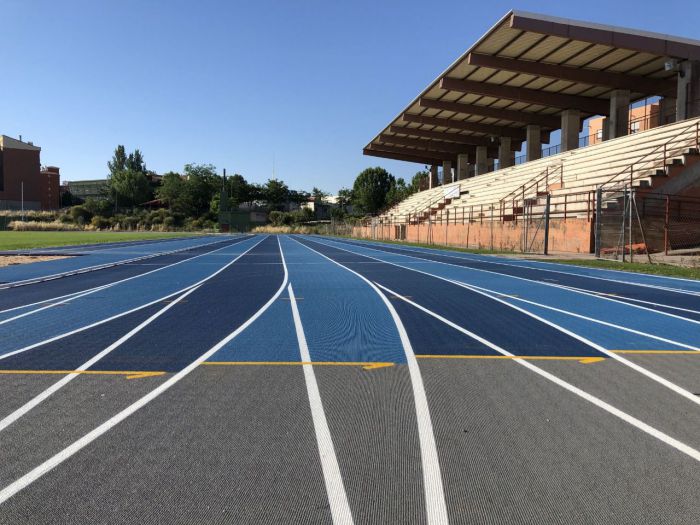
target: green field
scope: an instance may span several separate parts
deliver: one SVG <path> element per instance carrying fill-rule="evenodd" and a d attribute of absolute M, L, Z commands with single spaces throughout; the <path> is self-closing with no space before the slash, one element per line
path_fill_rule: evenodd
<path fill-rule="evenodd" d="M 5 250 L 26 249 L 70 245 L 89 244 L 135 240 L 172 238 L 196 235 L 191 233 L 173 232 L 77 232 L 68 231 L 62 232 L 38 232 L 32 231 L 26 232 L 0 231 L 0 251 Z"/>

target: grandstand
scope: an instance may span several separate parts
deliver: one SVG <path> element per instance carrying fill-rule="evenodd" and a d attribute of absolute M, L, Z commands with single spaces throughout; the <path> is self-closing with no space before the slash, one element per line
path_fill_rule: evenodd
<path fill-rule="evenodd" d="M 648 201 L 689 199 L 700 194 L 700 41 L 512 11 L 503 18 L 429 86 L 406 109 L 365 147 L 364 154 L 430 165 L 430 188 L 409 197 L 353 232 L 358 236 L 517 250 L 544 249 L 583 252 L 603 249 L 600 233 L 596 234 L 607 214 L 621 218 L 634 209 L 637 220 L 628 219 L 629 246 L 649 229 L 649 239 L 643 239 L 645 249 L 669 250 L 668 223 L 662 236 L 639 209 Z M 630 103 L 656 97 L 662 125 L 635 133 L 629 121 Z M 603 115 L 603 140 L 580 148 L 584 120 Z M 553 148 L 562 152 L 542 158 L 542 142 L 561 129 L 561 144 Z M 527 161 L 515 165 L 514 151 L 523 147 Z M 444 174 L 439 185 L 438 165 Z M 696 245 L 700 248 L 700 227 Z M 495 164 L 501 169 L 488 171 Z"/>

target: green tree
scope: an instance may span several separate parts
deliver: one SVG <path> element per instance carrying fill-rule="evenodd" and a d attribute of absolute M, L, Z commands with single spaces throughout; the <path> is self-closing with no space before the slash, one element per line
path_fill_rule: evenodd
<path fill-rule="evenodd" d="M 393 206 L 408 197 L 411 193 L 410 188 L 406 184 L 404 178 L 397 178 L 391 186 L 390 190 L 386 193 L 386 206 Z"/>
<path fill-rule="evenodd" d="M 150 187 L 147 179 L 144 173 L 127 168 L 112 175 L 110 181 L 110 187 L 115 198 L 119 206 L 136 206 L 150 199 Z"/>
<path fill-rule="evenodd" d="M 210 203 L 214 195 L 220 191 L 221 183 L 221 177 L 217 175 L 215 166 L 208 164 L 187 164 L 184 169 L 185 175 L 185 181 L 183 189 L 182 201 L 183 211 L 192 216 L 199 217 L 210 210 Z"/>
<path fill-rule="evenodd" d="M 173 172 L 169 172 L 164 175 L 160 186 L 156 193 L 158 199 L 164 202 L 171 210 L 178 207 L 179 201 L 182 197 L 183 194 L 184 182 L 180 174 Z"/>
<path fill-rule="evenodd" d="M 270 210 L 281 209 L 285 203 L 287 203 L 289 196 L 289 188 L 284 182 L 274 178 L 268 180 L 264 187 L 264 200 L 266 200 Z"/>
<path fill-rule="evenodd" d="M 394 177 L 381 167 L 375 167 L 373 168 L 367 168 L 358 175 L 353 186 L 353 204 L 361 211 L 365 213 L 374 214 L 380 211 L 386 204 L 387 195 L 392 188 L 395 182 Z"/>
<path fill-rule="evenodd" d="M 330 194 L 321 190 L 317 187 L 313 187 L 311 194 L 313 198 L 315 203 L 319 204 L 323 204 L 327 198 Z"/>
<path fill-rule="evenodd" d="M 429 178 L 429 170 L 421 170 L 416 173 L 411 180 L 409 188 L 411 194 L 419 192 L 422 189 L 427 189 Z"/>
<path fill-rule="evenodd" d="M 341 188 L 338 192 L 337 199 L 337 203 L 339 208 L 345 212 L 348 206 L 352 203 L 353 197 L 352 190 L 348 188 Z"/>
<path fill-rule="evenodd" d="M 227 179 L 227 188 L 231 206 L 231 208 L 235 208 L 244 203 L 250 202 L 251 196 L 251 186 L 241 174 L 235 174 Z"/>

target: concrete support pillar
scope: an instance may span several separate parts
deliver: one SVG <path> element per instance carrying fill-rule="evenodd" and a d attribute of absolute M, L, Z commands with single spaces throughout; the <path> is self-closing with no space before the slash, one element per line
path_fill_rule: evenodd
<path fill-rule="evenodd" d="M 436 165 L 432 165 L 430 169 L 429 182 L 429 188 L 431 189 L 438 186 L 439 185 L 438 178 L 438 166 Z"/>
<path fill-rule="evenodd" d="M 610 99 L 609 128 L 609 138 L 614 138 L 624 136 L 629 133 L 629 117 L 630 91 L 619 89 L 613 91 Z"/>
<path fill-rule="evenodd" d="M 678 121 L 690 118 L 700 116 L 700 61 L 684 61 L 680 63 L 680 70 L 678 75 L 677 92 L 676 117 L 676 121 Z"/>
<path fill-rule="evenodd" d="M 529 161 L 540 159 L 542 155 L 541 136 L 541 126 L 529 124 L 526 129 L 526 160 Z"/>
<path fill-rule="evenodd" d="M 481 175 L 487 173 L 488 169 L 487 146 L 477 146 L 476 148 L 475 171 L 475 175 Z"/>
<path fill-rule="evenodd" d="M 575 109 L 567 109 L 562 112 L 561 117 L 561 151 L 563 152 L 572 150 L 578 148 L 579 143 L 580 115 L 580 111 Z"/>
<path fill-rule="evenodd" d="M 499 169 L 503 169 L 509 167 L 513 165 L 513 158 L 511 154 L 511 137 L 500 137 L 498 154 L 499 162 Z"/>
<path fill-rule="evenodd" d="M 674 97 L 665 97 L 660 100 L 659 117 L 659 125 L 662 125 L 675 122 L 676 116 L 676 107 L 677 99 Z"/>
<path fill-rule="evenodd" d="M 449 184 L 449 183 L 453 182 L 452 169 L 452 162 L 450 161 L 443 161 L 443 179 L 442 184 Z"/>
<path fill-rule="evenodd" d="M 459 154 L 457 160 L 457 168 L 456 179 L 460 180 L 467 179 L 468 173 L 469 161 L 468 163 L 469 158 L 467 154 Z"/>

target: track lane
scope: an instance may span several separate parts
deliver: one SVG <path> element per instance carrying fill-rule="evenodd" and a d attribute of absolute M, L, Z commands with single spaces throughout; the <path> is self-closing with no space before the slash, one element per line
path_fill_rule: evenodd
<path fill-rule="evenodd" d="M 636 284 L 600 279 L 591 276 L 547 270 L 526 266 L 503 263 L 481 259 L 471 259 L 444 254 L 420 252 L 409 249 L 342 240 L 338 239 L 334 242 L 373 248 L 390 253 L 406 255 L 426 260 L 461 266 L 476 270 L 483 270 L 498 274 L 526 279 L 537 282 L 548 283 L 612 297 L 616 300 L 636 304 L 642 304 L 649 308 L 700 321 L 700 295 L 647 285 L 641 286 Z"/>
<path fill-rule="evenodd" d="M 166 367 L 176 374 L 155 378 L 156 390 L 150 390 L 142 399 L 152 399 L 196 368 L 200 361 L 218 349 L 217 337 L 225 333 L 222 343 L 237 333 L 236 326 L 241 330 L 269 304 L 275 287 L 279 288 L 283 277 L 276 240 L 269 238 L 248 254 L 190 295 L 197 302 L 206 305 L 206 312 L 212 321 L 203 331 L 200 327 L 191 334 L 202 318 L 194 316 L 189 323 L 185 319 L 189 314 L 185 311 L 175 312 L 185 305 L 179 304 L 167 312 L 176 314 L 170 318 L 165 314 L 147 328 L 161 326 L 139 342 L 134 338 L 128 340 L 129 348 L 123 348 L 114 361 L 123 362 L 162 363 L 164 346 L 155 343 L 168 330 L 176 345 L 167 345 L 171 360 Z M 55 451 L 57 446 L 65 445 L 110 415 L 98 407 L 69 414 L 55 408 L 64 404 L 66 397 L 76 396 L 83 385 L 92 381 L 81 376 L 67 387 L 60 397 L 52 398 L 39 405 L 37 409 L 6 429 L 2 437 L 14 446 L 5 451 L 7 462 L 0 461 L 0 479 L 6 481 L 16 473 L 30 468 Z M 149 401 L 134 400 L 134 396 L 125 395 L 112 411 L 129 403 L 136 408 Z M 65 429 L 59 439 L 51 433 L 55 431 L 50 414 L 55 414 L 53 421 Z M 222 301 L 225 297 L 233 300 L 244 289 L 248 301 Z M 143 385 L 148 382 L 127 382 L 122 379 L 121 385 Z M 208 285 L 205 295 L 195 296 Z M 214 340 L 215 344 L 207 353 L 206 348 Z M 259 281 L 265 282 L 265 286 L 256 286 Z M 123 409 L 120 418 L 128 416 Z M 223 302 L 229 308 L 220 308 Z M 200 355 L 191 358 L 198 350 Z M 142 389 L 137 397 L 144 394 Z M 91 369 L 101 369 L 97 365 Z"/>
<path fill-rule="evenodd" d="M 158 256 L 143 262 L 128 263 L 83 274 L 75 275 L 16 288 L 0 290 L 0 321 L 21 312 L 48 301 L 58 301 L 64 297 L 85 292 L 97 287 L 111 284 L 124 279 L 136 277 L 173 264 L 235 244 L 251 238 L 251 236 L 242 236 L 224 240 L 211 245 L 195 247 L 179 253 Z"/>

